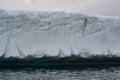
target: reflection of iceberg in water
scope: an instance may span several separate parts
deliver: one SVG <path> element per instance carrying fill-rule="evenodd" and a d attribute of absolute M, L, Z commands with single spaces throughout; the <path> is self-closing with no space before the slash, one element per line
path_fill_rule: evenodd
<path fill-rule="evenodd" d="M 113 18 L 97 17 L 85 16 L 85 15 L 73 13 L 55 12 L 26 12 L 18 11 L 10 12 L 2 11 L 1 9 L 0 14 L 0 41 L 0 45 L 1 49 L 0 50 L 0 55 L 1 53 L 2 57 L 19 56 L 20 58 L 24 58 L 25 56 L 30 57 L 37 57 L 35 58 L 50 56 L 57 56 L 61 57 L 70 56 L 77 56 L 88 57 L 91 55 L 107 54 L 119 55 L 120 51 L 120 46 L 119 42 L 120 38 L 120 29 L 119 25 L 120 23 L 120 19 L 112 17 Z M 5 48 L 5 49 L 2 48 L 6 47 Z"/>

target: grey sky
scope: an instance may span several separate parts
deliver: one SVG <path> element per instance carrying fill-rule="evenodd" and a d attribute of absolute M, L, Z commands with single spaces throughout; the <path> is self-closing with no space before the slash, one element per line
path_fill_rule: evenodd
<path fill-rule="evenodd" d="M 120 0 L 0 0 L 0 9 L 9 10 L 30 10 L 45 11 L 58 11 L 73 12 L 82 13 L 90 15 L 95 15 L 110 16 L 120 16 Z"/>
<path fill-rule="evenodd" d="M 59 11 L 74 12 L 81 12 L 82 9 L 85 9 L 85 7 L 92 5 L 97 1 L 99 0 L 0 0 L 0 9 L 11 10 L 34 10 L 49 11 Z"/>

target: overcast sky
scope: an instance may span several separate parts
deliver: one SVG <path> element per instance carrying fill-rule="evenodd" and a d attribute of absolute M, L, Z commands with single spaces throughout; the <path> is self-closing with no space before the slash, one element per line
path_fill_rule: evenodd
<path fill-rule="evenodd" d="M 59 11 L 72 12 L 85 13 L 83 14 L 97 15 L 112 16 L 120 16 L 120 0 L 0 0 L 0 9 L 9 10 L 30 10 L 45 11 Z"/>
<path fill-rule="evenodd" d="M 0 0 L 0 9 L 13 10 L 35 10 L 50 11 L 60 11 L 73 12 L 77 12 L 82 10 L 80 9 L 82 9 L 93 4 L 97 1 L 99 0 Z"/>

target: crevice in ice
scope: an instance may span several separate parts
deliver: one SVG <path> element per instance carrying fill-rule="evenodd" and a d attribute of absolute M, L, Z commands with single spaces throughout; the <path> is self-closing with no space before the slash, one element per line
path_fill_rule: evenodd
<path fill-rule="evenodd" d="M 7 42 L 5 48 L 5 49 L 2 56 L 0 57 L 5 58 L 9 52 L 10 46 L 10 39 L 8 37 Z"/>
<path fill-rule="evenodd" d="M 7 57 L 8 54 L 10 50 L 10 47 L 11 47 L 11 41 L 12 41 L 12 31 L 10 31 L 10 33 L 9 32 L 7 37 L 9 37 L 7 38 L 7 43 L 6 43 L 6 46 L 3 53 L 2 58 Z M 11 29 L 12 30 L 12 29 Z"/>
<path fill-rule="evenodd" d="M 62 50 L 61 48 L 58 53 L 58 57 L 66 57 L 66 55 Z"/>
<path fill-rule="evenodd" d="M 20 57 L 20 58 L 24 58 L 25 56 L 25 55 L 21 49 L 20 48 L 16 41 L 15 41 L 18 53 L 19 53 Z"/>
<path fill-rule="evenodd" d="M 76 55 L 74 51 L 71 47 L 71 56 L 74 56 L 72 57 L 77 56 L 77 52 Z"/>
<path fill-rule="evenodd" d="M 85 37 L 85 28 L 87 27 L 88 19 L 85 15 L 84 20 L 84 22 L 82 28 L 82 36 Z"/>
<path fill-rule="evenodd" d="M 44 49 L 42 53 L 45 54 L 43 56 L 44 58 L 51 57 L 51 55 L 49 55 Z"/>

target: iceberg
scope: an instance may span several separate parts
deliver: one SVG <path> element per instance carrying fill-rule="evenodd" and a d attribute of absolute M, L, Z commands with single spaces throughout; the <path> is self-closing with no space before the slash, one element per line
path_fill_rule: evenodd
<path fill-rule="evenodd" d="M 111 54 L 119 55 L 120 51 L 120 23 L 120 18 L 118 17 L 107 17 L 91 16 L 75 13 L 55 12 L 49 12 L 29 11 L 8 11 L 0 10 L 0 55 L 3 57 L 12 57 L 10 56 L 24 58 L 25 56 L 32 55 L 36 57 L 51 56 L 59 56 L 61 57 L 75 55 L 81 55 L 84 57 L 91 55 L 102 54 L 109 54 L 111 51 L 110 55 Z"/>

